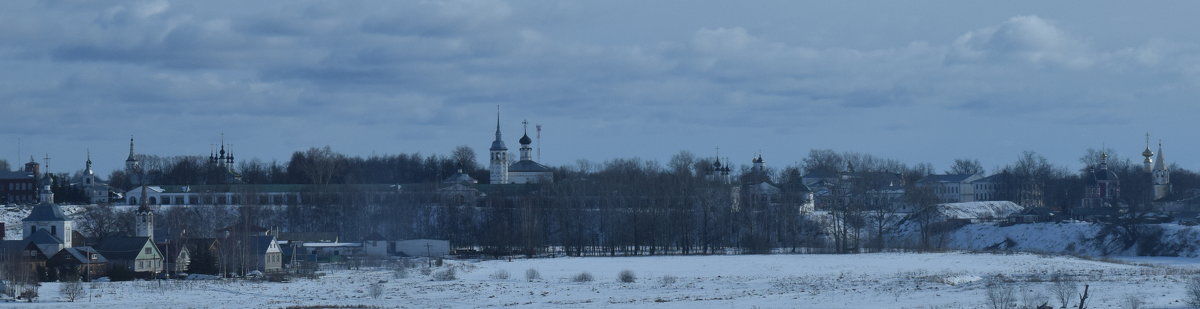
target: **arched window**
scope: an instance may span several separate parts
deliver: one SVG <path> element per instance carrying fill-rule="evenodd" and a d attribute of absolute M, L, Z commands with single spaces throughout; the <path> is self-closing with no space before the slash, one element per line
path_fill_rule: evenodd
<path fill-rule="evenodd" d="M 57 233 L 56 226 L 52 225 L 50 231 L 51 234 L 53 235 L 57 235 Z"/>
<path fill-rule="evenodd" d="M 137 199 L 134 197 L 130 197 L 129 200 L 129 205 L 137 205 Z"/>
<path fill-rule="evenodd" d="M 149 204 L 157 204 L 157 201 L 155 197 L 150 197 L 148 198 Z"/>

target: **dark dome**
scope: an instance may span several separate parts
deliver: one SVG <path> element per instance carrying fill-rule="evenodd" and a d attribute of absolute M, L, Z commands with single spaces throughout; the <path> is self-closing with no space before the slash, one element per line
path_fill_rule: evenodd
<path fill-rule="evenodd" d="M 494 141 L 493 142 L 490 150 L 507 150 L 506 146 L 505 145 L 501 140 L 498 139 Z"/>
<path fill-rule="evenodd" d="M 519 139 L 519 143 L 523 145 L 528 145 L 532 143 L 532 139 L 526 134 Z"/>
<path fill-rule="evenodd" d="M 1091 171 L 1092 176 L 1089 182 L 1093 184 L 1100 181 L 1119 181 L 1117 174 L 1111 170 L 1105 169 L 1095 169 Z"/>

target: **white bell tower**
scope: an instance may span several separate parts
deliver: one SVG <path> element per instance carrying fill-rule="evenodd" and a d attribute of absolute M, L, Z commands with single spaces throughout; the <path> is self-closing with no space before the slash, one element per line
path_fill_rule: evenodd
<path fill-rule="evenodd" d="M 495 138 L 490 149 L 490 184 L 505 184 L 509 183 L 508 171 L 509 169 L 508 150 L 503 142 L 500 127 L 500 121 L 499 106 L 497 106 L 497 122 L 495 134 Z"/>

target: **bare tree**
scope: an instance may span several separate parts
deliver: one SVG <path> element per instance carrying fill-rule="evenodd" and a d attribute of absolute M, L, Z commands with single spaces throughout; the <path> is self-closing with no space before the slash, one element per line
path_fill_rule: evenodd
<path fill-rule="evenodd" d="M 1062 274 L 1056 274 L 1051 278 L 1053 283 L 1050 290 L 1055 297 L 1059 302 L 1062 308 L 1067 308 L 1077 292 L 1077 285 L 1074 281 Z"/>
<path fill-rule="evenodd" d="M 1007 284 L 1000 282 L 992 282 L 987 285 L 985 291 L 987 307 L 993 309 L 1010 309 L 1016 305 L 1016 296 L 1013 287 Z"/>
<path fill-rule="evenodd" d="M 951 167 L 946 173 L 949 174 L 954 174 L 971 175 L 983 173 L 984 169 L 979 161 L 975 159 L 955 159 Z"/>
<path fill-rule="evenodd" d="M 464 172 L 470 172 L 476 170 L 478 166 L 476 155 L 472 147 L 462 145 L 457 147 L 452 151 L 451 156 L 452 160 L 462 168 Z"/>
<path fill-rule="evenodd" d="M 1200 308 L 1200 276 L 1195 276 L 1188 279 L 1185 287 L 1186 295 L 1185 301 L 1189 305 L 1196 308 Z"/>
<path fill-rule="evenodd" d="M 60 294 L 67 299 L 68 302 L 73 302 L 79 298 L 86 296 L 86 291 L 83 284 L 77 275 L 71 275 L 63 280 L 60 286 Z"/>

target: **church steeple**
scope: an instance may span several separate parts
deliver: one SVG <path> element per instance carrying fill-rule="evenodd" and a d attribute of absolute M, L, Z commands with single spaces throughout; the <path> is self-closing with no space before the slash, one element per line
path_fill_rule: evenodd
<path fill-rule="evenodd" d="M 1154 154 L 1149 147 L 1149 133 L 1146 133 L 1146 139 L 1145 144 L 1146 142 L 1145 148 L 1142 154 L 1144 158 L 1143 164 L 1143 168 L 1144 172 L 1148 173 L 1152 173 L 1152 164 L 1153 160 L 1151 158 Z"/>
<path fill-rule="evenodd" d="M 1160 139 L 1155 165 L 1153 169 L 1152 174 L 1154 193 L 1154 200 L 1158 200 L 1166 198 L 1172 192 L 1172 186 L 1170 182 L 1170 172 L 1163 153 L 1162 141 Z"/>
<path fill-rule="evenodd" d="M 532 140 L 528 135 L 528 121 L 526 120 L 522 122 L 524 129 L 524 135 L 519 139 L 520 147 L 520 161 L 532 161 L 532 150 L 531 146 Z"/>
<path fill-rule="evenodd" d="M 490 184 L 507 184 L 509 181 L 508 173 L 509 167 L 507 155 L 508 155 L 508 150 L 502 139 L 500 127 L 500 107 L 497 105 L 495 140 L 493 141 L 489 150 L 490 154 Z"/>
<path fill-rule="evenodd" d="M 139 160 L 135 158 L 134 142 L 133 135 L 130 139 L 129 150 L 129 154 L 126 161 L 126 166 L 127 172 L 133 172 L 139 168 L 140 164 Z"/>
<path fill-rule="evenodd" d="M 93 166 L 93 162 L 90 158 L 90 150 L 87 150 L 86 156 L 85 167 L 85 172 L 84 170 L 85 175 L 92 175 L 94 174 L 92 166 Z"/>

